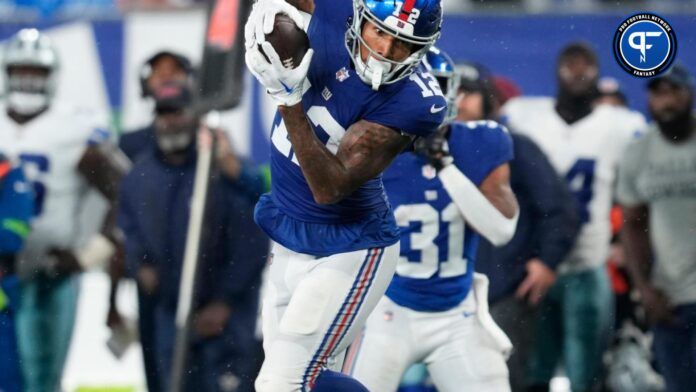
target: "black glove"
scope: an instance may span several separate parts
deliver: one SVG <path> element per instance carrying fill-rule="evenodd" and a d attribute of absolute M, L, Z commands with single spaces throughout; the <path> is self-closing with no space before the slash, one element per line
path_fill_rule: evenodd
<path fill-rule="evenodd" d="M 47 254 L 52 257 L 52 264 L 48 266 L 49 268 L 48 272 L 51 277 L 58 278 L 66 277 L 82 271 L 82 268 L 74 253 L 70 249 L 56 248 L 51 248 Z"/>
<path fill-rule="evenodd" d="M 449 152 L 448 139 L 450 128 L 449 124 L 443 124 L 435 133 L 425 138 L 418 138 L 414 143 L 414 149 L 415 153 L 426 158 L 431 165 L 438 171 L 454 161 Z"/>

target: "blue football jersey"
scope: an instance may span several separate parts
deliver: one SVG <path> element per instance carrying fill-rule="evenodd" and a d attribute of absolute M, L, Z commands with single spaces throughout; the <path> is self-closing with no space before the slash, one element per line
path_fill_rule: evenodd
<path fill-rule="evenodd" d="M 315 52 L 308 74 L 309 88 L 304 94 L 302 103 L 316 136 L 335 154 L 347 128 L 360 120 L 366 120 L 392 128 L 397 132 L 421 136 L 425 136 L 435 131 L 444 118 L 446 103 L 435 78 L 422 67 L 409 77 L 393 84 L 383 85 L 375 92 L 357 76 L 345 44 L 345 33 L 353 11 L 351 1 L 315 0 L 315 8 L 308 29 L 310 44 Z M 292 148 L 285 125 L 279 113 L 276 114 L 271 135 L 271 162 L 272 184 L 271 193 L 264 195 L 258 203 L 255 214 L 256 221 L 273 240 L 296 252 L 322 256 L 374 247 L 387 246 L 398 242 L 399 234 L 383 187 L 381 175 L 369 180 L 349 196 L 335 204 L 323 205 L 316 203 Z"/>
<path fill-rule="evenodd" d="M 401 249 L 396 274 L 387 291 L 387 296 L 398 304 L 419 311 L 445 311 L 458 305 L 467 295 L 471 286 L 479 235 L 469 227 L 437 176 L 435 170 L 424 157 L 413 153 L 400 155 L 384 173 L 384 183 L 389 199 L 393 205 L 396 219 L 401 232 Z M 449 147 L 456 166 L 477 186 L 496 168 L 513 158 L 512 140 L 504 127 L 492 121 L 453 123 L 449 138 Z"/>

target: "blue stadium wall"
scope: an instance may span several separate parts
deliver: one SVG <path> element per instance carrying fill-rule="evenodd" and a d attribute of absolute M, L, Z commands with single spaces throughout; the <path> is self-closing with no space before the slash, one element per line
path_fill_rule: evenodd
<path fill-rule="evenodd" d="M 645 112 L 645 80 L 633 77 L 624 72 L 615 61 L 612 49 L 612 40 L 617 26 L 626 15 L 621 14 L 601 15 L 478 15 L 448 16 L 445 20 L 442 37 L 438 45 L 449 53 L 456 61 L 471 60 L 486 65 L 494 73 L 504 75 L 515 80 L 527 95 L 553 95 L 556 89 L 555 70 L 556 55 L 561 48 L 570 41 L 581 40 L 588 42 L 598 51 L 602 76 L 612 76 L 619 80 L 631 106 L 635 109 Z M 123 20 L 93 21 L 91 23 L 109 103 L 114 111 L 124 106 L 123 81 L 124 54 L 127 50 L 124 38 Z M 264 98 L 256 84 L 249 97 L 253 102 L 248 107 L 250 119 L 249 153 L 257 162 L 266 162 L 268 155 L 268 125 L 271 119 L 265 119 Z M 677 58 L 696 74 L 696 15 L 662 15 L 672 24 L 678 39 Z M 5 39 L 25 25 L 8 23 L 0 25 L 0 39 Z M 50 28 L 56 24 L 47 23 L 37 27 Z"/>

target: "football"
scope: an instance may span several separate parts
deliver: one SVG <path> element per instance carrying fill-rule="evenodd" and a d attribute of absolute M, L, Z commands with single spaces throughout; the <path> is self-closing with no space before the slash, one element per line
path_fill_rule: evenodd
<path fill-rule="evenodd" d="M 266 35 L 266 39 L 273 47 L 286 68 L 294 68 L 299 65 L 310 46 L 307 34 L 295 24 L 291 18 L 284 14 L 277 14 L 275 18 L 274 28 L 271 33 Z M 262 54 L 268 59 L 262 48 L 259 48 Z"/>

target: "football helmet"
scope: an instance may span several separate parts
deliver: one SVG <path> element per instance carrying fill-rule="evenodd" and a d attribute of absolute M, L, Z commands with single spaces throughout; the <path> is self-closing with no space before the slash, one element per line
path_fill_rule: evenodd
<path fill-rule="evenodd" d="M 652 338 L 630 322 L 626 322 L 618 332 L 619 340 L 617 345 L 605 355 L 604 361 L 607 366 L 607 385 L 610 390 L 618 392 L 653 392 L 664 391 L 665 387 L 664 379 L 654 370 L 651 364 L 652 360 L 651 346 Z"/>
<path fill-rule="evenodd" d="M 420 63 L 427 52 L 440 36 L 443 13 L 440 0 L 353 0 L 354 13 L 345 37 L 345 43 L 355 65 L 357 73 L 364 82 L 370 84 L 375 91 L 383 84 L 392 84 L 410 75 Z M 365 22 L 370 22 L 397 39 L 407 42 L 413 46 L 411 54 L 404 61 L 396 61 L 385 58 L 371 48 L 362 37 L 362 30 Z M 368 58 L 363 62 L 360 49 L 362 44 L 368 51 Z"/>
<path fill-rule="evenodd" d="M 46 108 L 55 94 L 57 74 L 59 63 L 57 54 L 49 38 L 42 34 L 37 29 L 22 29 L 11 38 L 5 47 L 3 59 L 6 82 L 6 98 L 8 107 L 22 115 L 32 115 Z M 21 72 L 21 69 L 31 68 L 38 70 L 45 70 L 44 73 Z"/>
<path fill-rule="evenodd" d="M 458 74 L 460 78 L 459 90 L 466 93 L 476 92 L 481 94 L 483 98 L 483 119 L 489 119 L 493 116 L 494 106 L 496 103 L 496 93 L 492 81 L 492 76 L 489 70 L 480 64 L 468 61 L 465 61 L 458 64 L 456 68 Z"/>
<path fill-rule="evenodd" d="M 448 108 L 445 121 L 449 121 L 455 118 L 457 113 L 457 108 L 455 103 L 458 92 L 460 82 L 460 78 L 455 69 L 455 64 L 449 56 L 438 48 L 433 46 L 429 50 L 423 60 L 424 64 L 430 73 L 436 78 L 447 101 Z"/>

